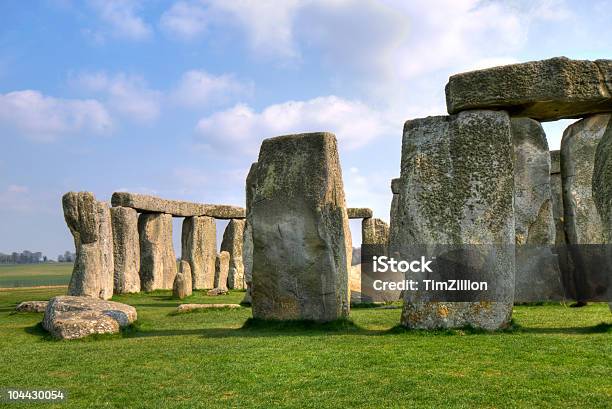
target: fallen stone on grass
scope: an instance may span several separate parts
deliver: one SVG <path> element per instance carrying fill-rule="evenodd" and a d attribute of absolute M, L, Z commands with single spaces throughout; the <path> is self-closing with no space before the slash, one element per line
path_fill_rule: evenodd
<path fill-rule="evenodd" d="M 184 312 L 188 312 L 196 310 L 205 309 L 214 309 L 227 308 L 231 309 L 240 308 L 240 304 L 182 304 L 177 307 L 177 312 L 181 313 Z"/>
<path fill-rule="evenodd" d="M 206 292 L 208 296 L 213 296 L 224 295 L 228 294 L 228 290 L 224 288 L 217 287 Z"/>
<path fill-rule="evenodd" d="M 39 313 L 41 312 L 45 312 L 48 302 L 49 301 L 23 301 L 14 309 L 18 312 L 35 312 Z"/>
<path fill-rule="evenodd" d="M 137 313 L 135 308 L 125 304 L 88 297 L 76 296 L 58 296 L 53 298 L 48 302 L 43 321 L 43 326 L 54 338 L 63 339 L 78 339 L 94 334 L 107 334 L 118 333 L 120 329 L 129 325 L 137 319 Z"/>

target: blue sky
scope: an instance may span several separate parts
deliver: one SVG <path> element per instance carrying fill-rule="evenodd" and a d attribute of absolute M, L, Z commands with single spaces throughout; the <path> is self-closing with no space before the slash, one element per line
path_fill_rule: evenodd
<path fill-rule="evenodd" d="M 53 258 L 74 246 L 61 212 L 61 195 L 69 190 L 89 190 L 100 200 L 109 200 L 113 191 L 124 190 L 195 201 L 244 205 L 244 178 L 263 138 L 287 133 L 325 130 L 337 133 L 349 207 L 372 207 L 378 217 L 388 220 L 391 178 L 398 176 L 403 122 L 408 119 L 445 113 L 444 87 L 450 74 L 471 69 L 563 55 L 580 59 L 612 58 L 611 1 L 508 1 L 442 0 L 436 1 L 300 0 L 272 1 L 226 0 L 142 1 L 132 0 L 32 1 L 4 0 L 0 6 L 0 253 L 26 249 L 41 251 Z M 545 124 L 551 148 L 557 148 L 563 128 L 572 121 Z M 360 242 L 359 223 L 351 223 L 355 246 Z M 176 220 L 174 236 L 178 251 L 179 224 Z"/>

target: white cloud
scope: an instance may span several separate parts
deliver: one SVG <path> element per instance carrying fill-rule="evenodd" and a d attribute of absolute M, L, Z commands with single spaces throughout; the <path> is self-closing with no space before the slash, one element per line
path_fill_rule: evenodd
<path fill-rule="evenodd" d="M 247 96 L 252 94 L 253 85 L 241 82 L 231 75 L 227 74 L 216 76 L 201 70 L 191 70 L 183 74 L 179 83 L 171 95 L 174 101 L 181 105 L 191 107 L 202 107 L 219 105 L 227 102 L 234 98 L 241 96 Z"/>
<path fill-rule="evenodd" d="M 472 68 L 475 62 L 514 60 L 516 55 L 526 43 L 531 25 L 539 21 L 560 21 L 571 17 L 563 0 L 549 0 L 531 1 L 434 0 L 426 2 L 412 2 L 400 0 L 294 0 L 279 2 L 256 0 L 181 0 L 164 15 L 174 23 L 165 27 L 179 35 L 193 37 L 206 32 L 205 27 L 226 28 L 234 26 L 242 32 L 244 40 L 257 55 L 271 55 L 283 61 L 301 61 L 305 53 L 316 55 L 331 73 L 330 79 L 342 87 L 357 85 L 358 91 L 363 91 L 367 97 L 391 104 L 403 103 L 407 93 L 429 98 L 428 104 L 441 97 L 419 83 L 424 79 L 436 79 L 436 88 L 450 74 Z"/>
<path fill-rule="evenodd" d="M 259 144 L 262 139 L 284 134 L 323 131 L 329 131 L 335 133 L 342 146 L 350 149 L 362 146 L 372 139 L 379 138 L 394 132 L 393 125 L 397 125 L 384 114 L 372 109 L 361 102 L 347 100 L 334 96 L 327 96 L 304 101 L 291 101 L 266 107 L 262 112 L 256 112 L 247 105 L 239 104 L 228 110 L 217 112 L 200 120 L 196 128 L 201 144 L 213 148 L 230 148 L 252 154 L 257 152 Z"/>
<path fill-rule="evenodd" d="M 191 39 L 206 31 L 209 21 L 207 10 L 198 3 L 183 1 L 179 1 L 174 4 L 162 15 L 160 22 L 161 26 L 167 31 L 174 34 L 183 39 Z"/>
<path fill-rule="evenodd" d="M 91 6 L 98 14 L 100 19 L 109 26 L 105 33 L 113 36 L 125 38 L 132 40 L 143 40 L 149 38 L 152 33 L 151 29 L 137 13 L 140 5 L 138 1 L 132 0 L 89 0 Z M 100 32 L 95 34 L 99 38 Z"/>
<path fill-rule="evenodd" d="M 22 90 L 0 95 L 0 124 L 17 132 L 27 138 L 42 141 L 52 141 L 66 134 L 71 134 L 82 132 L 104 133 L 110 130 L 112 126 L 111 118 L 104 106 L 98 101 L 91 99 L 63 99 L 46 96 L 35 90 Z"/>
<path fill-rule="evenodd" d="M 185 39 L 191 39 L 205 32 L 209 26 L 213 24 L 219 27 L 235 26 L 242 30 L 244 37 L 252 49 L 259 54 L 278 56 L 285 58 L 293 58 L 297 56 L 293 40 L 293 33 L 292 20 L 300 2 L 296 0 L 285 0 L 280 2 L 267 0 L 236 0 L 232 1 L 218 0 L 198 0 L 186 1 L 182 0 L 177 2 L 161 16 L 160 25 L 169 32 Z"/>
<path fill-rule="evenodd" d="M 80 86 L 83 90 L 104 94 L 108 101 L 108 106 L 113 110 L 129 118 L 141 122 L 150 122 L 154 120 L 159 116 L 162 94 L 158 91 L 149 88 L 145 80 L 138 76 L 124 74 L 120 73 L 111 77 L 103 72 L 97 72 L 95 73 L 84 73 L 75 77 L 72 81 L 75 85 Z"/>

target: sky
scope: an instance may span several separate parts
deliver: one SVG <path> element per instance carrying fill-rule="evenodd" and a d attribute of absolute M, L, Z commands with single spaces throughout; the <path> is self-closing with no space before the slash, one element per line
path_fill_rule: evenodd
<path fill-rule="evenodd" d="M 390 180 L 398 176 L 403 123 L 408 119 L 446 114 L 444 88 L 450 74 L 474 69 L 565 55 L 577 59 L 612 58 L 611 1 L 594 0 L 589 2 L 556 0 L 524 1 L 429 0 L 425 1 L 374 0 L 121 0 L 3 0 L 0 7 L 0 252 L 28 250 L 41 251 L 51 258 L 74 248 L 61 208 L 61 196 L 68 191 L 92 191 L 98 200 L 110 200 L 112 192 L 121 190 L 208 203 L 244 205 L 244 179 L 263 139 L 291 132 L 334 131 L 338 140 L 348 207 L 372 207 L 376 216 L 388 221 L 391 197 Z M 558 149 L 562 131 L 572 120 L 544 124 L 551 149 Z M 174 219 L 175 248 L 180 255 L 180 219 Z M 360 242 L 360 222 L 351 222 L 354 246 Z M 226 224 L 218 223 L 218 235 Z"/>

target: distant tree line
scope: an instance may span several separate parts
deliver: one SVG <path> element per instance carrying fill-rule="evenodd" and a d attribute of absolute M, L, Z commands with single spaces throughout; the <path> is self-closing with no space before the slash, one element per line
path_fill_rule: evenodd
<path fill-rule="evenodd" d="M 62 255 L 58 255 L 57 260 L 59 262 L 73 262 L 75 261 L 76 253 L 73 253 L 69 251 L 67 251 Z"/>
<path fill-rule="evenodd" d="M 13 252 L 12 254 L 8 254 L 0 253 L 0 264 L 29 264 L 44 263 L 53 260 L 48 260 L 47 256 L 43 256 L 42 252 L 32 252 L 28 250 L 25 250 L 21 252 Z M 76 254 L 69 251 L 66 251 L 63 255 L 59 255 L 57 259 L 58 262 L 74 262 Z"/>

